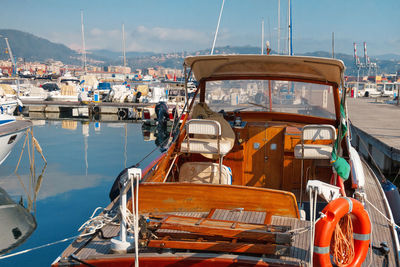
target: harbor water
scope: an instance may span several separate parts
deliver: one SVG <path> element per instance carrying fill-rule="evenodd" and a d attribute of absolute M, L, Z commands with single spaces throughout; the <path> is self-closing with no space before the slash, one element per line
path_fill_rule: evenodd
<path fill-rule="evenodd" d="M 47 162 L 47 166 L 38 152 L 34 155 L 35 168 L 31 175 L 28 152 L 28 145 L 25 146 L 21 162 L 16 173 L 14 171 L 18 163 L 24 142 L 25 135 L 14 148 L 7 160 L 0 167 L 0 185 L 11 197 L 17 203 L 22 200 L 24 204 L 36 218 L 37 228 L 29 238 L 20 246 L 8 253 L 14 253 L 47 244 L 70 237 L 78 235 L 78 229 L 90 216 L 97 207 L 106 207 L 110 201 L 108 195 L 114 181 L 121 170 L 134 164 L 141 160 L 143 156 L 155 149 L 155 144 L 144 140 L 140 123 L 119 122 L 115 123 L 98 123 L 78 121 L 34 121 L 33 133 L 40 145 Z M 49 266 L 73 240 L 45 247 L 12 257 L 0 260 L 0 266 Z M 145 167 L 161 152 L 157 150 L 141 163 L 140 167 Z M 33 144 L 30 143 L 29 151 Z"/>

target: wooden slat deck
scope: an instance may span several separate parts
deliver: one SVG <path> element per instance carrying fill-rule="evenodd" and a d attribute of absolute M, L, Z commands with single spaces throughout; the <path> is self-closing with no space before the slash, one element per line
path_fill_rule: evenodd
<path fill-rule="evenodd" d="M 0 136 L 7 135 L 11 133 L 14 133 L 22 131 L 32 126 L 32 122 L 28 120 L 21 119 L 17 119 L 15 122 L 3 125 L 2 126 L 0 132 Z"/>
<path fill-rule="evenodd" d="M 398 257 L 398 253 L 396 247 L 395 238 L 389 223 L 377 210 L 367 203 L 366 204 L 366 210 L 368 211 L 372 226 L 372 234 L 371 241 L 374 246 L 380 246 L 381 242 L 386 241 L 390 249 L 389 258 L 389 265 L 384 265 L 384 258 L 378 251 L 370 249 L 366 259 L 362 266 L 395 266 L 399 266 Z M 372 203 L 375 207 L 387 217 L 389 218 L 390 214 L 388 207 L 384 200 L 384 193 L 380 184 L 370 168 L 363 161 L 364 172 L 366 181 L 365 182 L 365 189 L 368 201 Z"/>
<path fill-rule="evenodd" d="M 250 211 L 236 212 L 232 212 L 220 209 L 216 209 L 209 218 L 217 220 L 223 220 L 257 224 L 264 224 L 266 219 L 270 221 L 271 224 L 276 225 L 288 226 L 288 228 L 293 229 L 302 228 L 309 225 L 309 222 L 295 219 L 277 216 L 271 216 L 269 219 L 265 212 Z M 73 263 L 73 261 L 68 261 L 68 256 L 73 254 L 80 259 L 89 259 L 103 256 L 111 253 L 110 248 L 110 240 L 102 239 L 99 235 L 92 239 L 91 241 L 89 237 L 81 238 L 75 241 L 62 253 L 61 257 L 64 263 L 68 262 Z M 289 256 L 275 258 L 278 262 L 281 258 L 283 264 L 286 262 L 297 263 L 300 267 L 306 265 L 308 244 L 308 234 L 303 234 L 299 235 L 294 235 L 293 243 L 292 243 L 295 248 L 291 248 Z M 107 225 L 102 228 L 105 237 L 117 236 L 119 232 L 119 226 L 111 225 Z M 200 218 L 205 218 L 210 214 L 207 212 L 175 212 L 174 215 L 195 217 Z M 182 231 L 161 229 L 157 231 L 165 233 L 173 233 L 184 232 Z M 150 251 L 140 251 L 144 253 Z"/>
<path fill-rule="evenodd" d="M 263 212 L 250 211 L 234 212 L 218 209 L 209 212 L 179 212 L 173 213 L 174 215 L 187 216 L 201 218 L 209 218 L 217 220 L 223 220 L 257 224 L 267 224 L 284 226 L 288 226 L 291 230 L 296 229 L 300 230 L 304 229 L 311 224 L 307 221 L 302 221 L 297 219 L 277 216 L 271 216 Z M 366 203 L 366 208 L 370 216 L 372 225 L 372 236 L 371 240 L 374 246 L 379 246 L 382 241 L 387 242 L 390 249 L 389 259 L 389 265 L 385 265 L 385 258 L 376 250 L 370 249 L 366 259 L 362 266 L 398 266 L 398 260 L 395 239 L 391 228 L 389 222 L 372 207 Z M 110 239 L 101 239 L 99 235 L 91 240 L 87 237 L 81 238 L 73 242 L 63 253 L 61 257 L 64 263 L 68 262 L 67 257 L 72 254 L 81 259 L 87 259 L 101 257 L 111 257 L 105 255 L 110 254 Z M 286 262 L 291 262 L 303 266 L 308 266 L 310 241 L 309 236 L 309 231 L 303 231 L 302 233 L 293 235 L 293 240 L 289 255 L 277 257 L 274 259 L 283 264 Z M 384 195 L 379 182 L 375 177 L 370 169 L 364 163 L 364 171 L 366 178 L 365 188 L 368 200 L 380 211 L 389 217 L 389 213 L 388 208 L 384 200 Z M 102 229 L 105 237 L 117 236 L 119 232 L 119 226 L 111 225 L 107 225 Z M 174 230 L 158 229 L 164 233 L 179 233 L 179 231 Z M 151 253 L 155 251 L 150 248 L 146 249 L 142 249 L 139 253 Z"/>

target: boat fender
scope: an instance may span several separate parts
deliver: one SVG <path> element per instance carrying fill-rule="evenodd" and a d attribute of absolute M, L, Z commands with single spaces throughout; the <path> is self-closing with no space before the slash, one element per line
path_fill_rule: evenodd
<path fill-rule="evenodd" d="M 386 180 L 386 181 L 382 183 L 382 187 L 387 199 L 396 224 L 400 224 L 400 194 L 397 187 L 392 183 L 390 181 Z"/>
<path fill-rule="evenodd" d="M 159 124 L 163 124 L 169 121 L 169 116 L 168 107 L 166 103 L 162 101 L 158 103 L 157 103 L 155 107 L 155 112 L 157 117 L 157 121 Z"/>
<path fill-rule="evenodd" d="M 355 255 L 353 261 L 346 266 L 361 266 L 367 255 L 370 243 L 371 225 L 369 217 L 361 202 L 353 198 L 346 197 L 342 197 L 332 201 L 323 209 L 322 213 L 324 214 L 317 222 L 315 226 L 315 234 L 314 247 L 313 262 L 314 266 L 332 266 L 330 256 L 330 244 L 335 229 L 340 219 L 348 213 L 351 213 L 353 225 L 354 251 Z"/>
<path fill-rule="evenodd" d="M 96 116 L 97 115 L 100 113 L 100 108 L 98 106 L 94 106 L 96 107 L 93 107 L 93 112 Z"/>
<path fill-rule="evenodd" d="M 125 109 L 119 109 L 118 112 L 118 118 L 121 119 L 126 119 L 128 116 L 128 111 Z"/>

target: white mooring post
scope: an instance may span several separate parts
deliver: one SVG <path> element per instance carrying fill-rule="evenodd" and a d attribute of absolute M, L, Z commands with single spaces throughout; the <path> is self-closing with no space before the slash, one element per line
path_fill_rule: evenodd
<path fill-rule="evenodd" d="M 120 235 L 112 239 L 111 240 L 111 250 L 115 253 L 126 253 L 135 250 L 135 253 L 139 253 L 136 251 L 138 248 L 135 241 L 135 237 L 138 238 L 138 226 L 137 219 L 138 214 L 137 207 L 138 206 L 137 199 L 133 197 L 134 195 L 135 188 L 131 188 L 132 198 L 132 204 L 134 203 L 137 205 L 132 205 L 132 213 L 135 218 L 135 222 L 134 229 L 135 233 L 134 237 L 127 232 L 127 223 L 126 219 L 127 215 L 127 194 L 132 185 L 136 182 L 136 188 L 139 184 L 139 180 L 141 179 L 141 169 L 137 168 L 129 168 L 127 178 L 121 183 L 123 186 L 120 197 L 120 210 L 121 214 L 120 231 Z M 135 197 L 138 191 L 137 187 Z"/>

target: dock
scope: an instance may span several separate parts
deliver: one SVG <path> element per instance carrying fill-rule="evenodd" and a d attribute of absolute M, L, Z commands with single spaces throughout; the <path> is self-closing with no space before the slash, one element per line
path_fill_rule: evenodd
<path fill-rule="evenodd" d="M 143 108 L 155 105 L 155 103 L 127 103 L 105 102 L 92 102 L 70 101 L 32 101 L 24 100 L 22 102 L 24 106 L 23 113 L 62 113 L 70 117 L 98 117 L 103 114 L 110 114 L 118 116 L 121 119 L 131 118 L 140 119 L 142 115 Z"/>
<path fill-rule="evenodd" d="M 376 163 L 386 176 L 395 176 L 399 173 L 400 163 L 400 106 L 393 104 L 387 104 L 385 98 L 347 98 L 347 105 L 349 112 L 349 116 L 352 126 L 352 144 L 359 152 L 372 166 Z"/>

